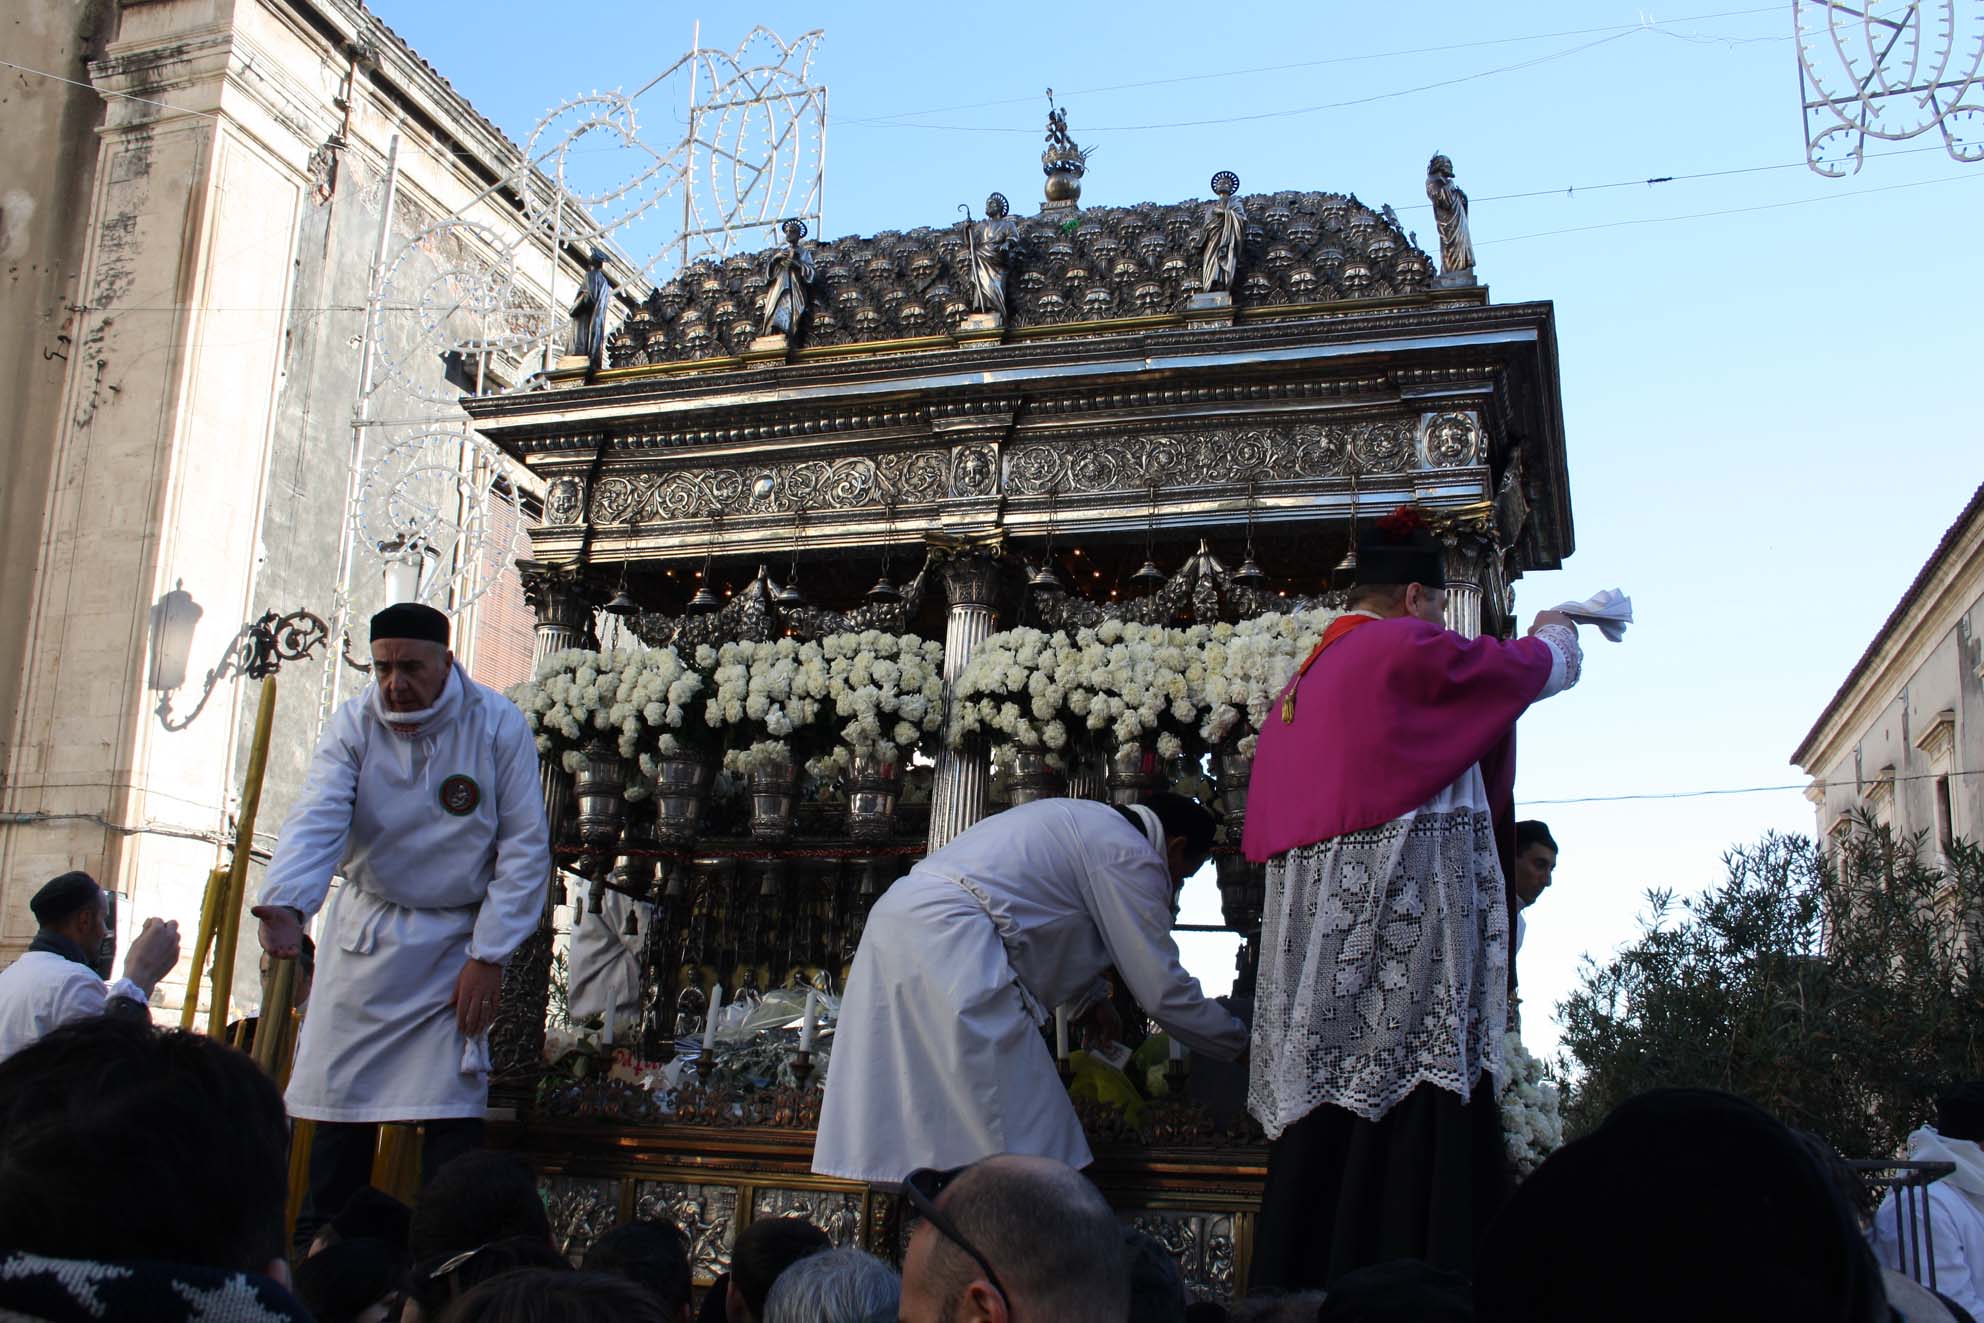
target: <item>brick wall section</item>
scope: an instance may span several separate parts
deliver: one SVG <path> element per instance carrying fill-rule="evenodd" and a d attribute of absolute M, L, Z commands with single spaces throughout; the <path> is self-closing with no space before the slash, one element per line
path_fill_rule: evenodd
<path fill-rule="evenodd" d="M 474 606 L 474 645 L 469 669 L 474 680 L 502 690 L 531 676 L 535 618 L 526 601 L 522 583 L 513 558 L 514 547 L 525 545 L 519 525 L 531 521 L 531 497 L 524 495 L 525 507 L 521 511 L 514 500 L 492 494 L 489 503 L 490 535 L 485 543 L 489 559 L 505 558 L 500 575 Z"/>

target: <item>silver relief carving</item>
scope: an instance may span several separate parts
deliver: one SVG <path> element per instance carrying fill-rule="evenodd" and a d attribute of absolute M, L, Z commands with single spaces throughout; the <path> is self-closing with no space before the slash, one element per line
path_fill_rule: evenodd
<path fill-rule="evenodd" d="M 636 1187 L 635 1218 L 668 1217 L 682 1230 L 688 1241 L 691 1270 L 696 1279 L 708 1280 L 729 1271 L 731 1254 L 737 1231 L 739 1195 L 736 1187 L 725 1185 L 640 1181 Z"/>
<path fill-rule="evenodd" d="M 1230 1300 L 1235 1290 L 1235 1231 L 1233 1215 L 1225 1213 L 1167 1212 L 1146 1211 L 1128 1218 L 1131 1225 L 1162 1243 L 1177 1261 L 1188 1292 L 1194 1299 Z"/>
<path fill-rule="evenodd" d="M 603 478 L 596 486 L 590 517 L 599 524 L 695 522 L 720 514 L 788 514 L 800 511 L 879 509 L 888 505 L 912 505 L 932 503 L 959 486 L 959 467 L 947 450 L 925 450 L 832 459 L 805 459 L 747 466 L 682 468 Z M 996 467 L 996 453 L 987 453 L 970 471 L 982 475 L 987 491 Z M 573 512 L 548 520 L 552 523 L 576 523 L 577 488 L 573 488 Z"/>
<path fill-rule="evenodd" d="M 751 1207 L 753 1221 L 779 1217 L 795 1217 L 808 1221 L 825 1232 L 835 1247 L 858 1247 L 862 1216 L 862 1197 L 858 1192 L 763 1188 L 754 1193 Z"/>
<path fill-rule="evenodd" d="M 956 497 L 977 497 L 991 494 L 995 487 L 998 469 L 997 448 L 990 444 L 976 444 L 957 447 L 953 456 L 951 476 L 951 494 Z"/>
<path fill-rule="evenodd" d="M 1427 466 L 1436 468 L 1464 466 L 1478 462 L 1481 452 L 1481 426 L 1473 413 L 1453 412 L 1426 416 L 1424 423 L 1424 458 Z"/>
<path fill-rule="evenodd" d="M 1393 473 L 1408 470 L 1414 458 L 1416 423 L 1386 420 L 1323 424 L 1307 423 L 1285 428 L 1243 428 L 1138 436 L 1109 436 L 1072 442 L 1024 442 L 1006 447 L 1005 490 L 1016 496 L 1039 496 L 1052 492 L 1088 494 L 1146 490 L 1154 483 L 1163 487 L 1232 484 L 1266 480 L 1292 480 L 1344 476 L 1351 454 L 1363 473 Z"/>
<path fill-rule="evenodd" d="M 619 1217 L 619 1182 L 613 1179 L 549 1176 L 539 1182 L 557 1250 L 576 1264 L 596 1239 L 617 1224 Z"/>

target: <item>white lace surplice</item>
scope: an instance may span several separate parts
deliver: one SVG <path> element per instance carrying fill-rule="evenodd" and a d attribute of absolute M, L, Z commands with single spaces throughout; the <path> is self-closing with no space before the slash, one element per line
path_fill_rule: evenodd
<path fill-rule="evenodd" d="M 1272 1139 L 1320 1105 L 1334 1105 L 1374 1121 L 1425 1082 L 1467 1098 L 1483 1071 L 1502 1071 L 1501 1044 L 1508 1020 L 1509 909 L 1483 777 L 1477 764 L 1419 809 L 1383 825 L 1289 851 L 1268 862 L 1248 1106 Z M 1553 667 L 1538 701 L 1575 684 L 1582 662 L 1574 630 L 1553 626 L 1536 634 L 1553 649 Z"/>

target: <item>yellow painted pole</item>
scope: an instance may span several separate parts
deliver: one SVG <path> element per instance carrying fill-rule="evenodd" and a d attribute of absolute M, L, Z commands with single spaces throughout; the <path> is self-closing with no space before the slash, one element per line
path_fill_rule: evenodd
<path fill-rule="evenodd" d="M 252 1054 L 256 1063 L 274 1079 L 282 1067 L 285 1042 L 290 1015 L 296 960 L 291 957 L 273 961 L 268 991 L 260 1011 Z"/>
<path fill-rule="evenodd" d="M 213 1002 L 209 1012 L 209 1037 L 220 1038 L 224 1036 L 255 824 L 270 741 L 277 689 L 277 676 L 272 672 L 263 678 L 254 734 L 241 805 L 227 893 L 218 920 L 218 943 L 215 957 Z"/>
<path fill-rule="evenodd" d="M 181 1013 L 181 1028 L 186 1031 L 193 1028 L 200 999 L 200 989 L 207 972 L 206 965 L 214 940 L 219 908 L 231 870 L 217 866 L 211 872 L 203 898 L 200 922 Z"/>

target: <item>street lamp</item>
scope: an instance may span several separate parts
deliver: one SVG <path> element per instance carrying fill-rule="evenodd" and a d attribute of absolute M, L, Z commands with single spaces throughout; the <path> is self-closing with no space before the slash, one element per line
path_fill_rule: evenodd
<path fill-rule="evenodd" d="M 385 597 L 388 605 L 418 601 L 432 563 L 439 560 L 439 553 L 417 534 L 402 533 L 389 540 L 378 544 L 378 551 L 385 565 Z"/>
<path fill-rule="evenodd" d="M 200 971 L 211 948 L 214 956 L 208 1034 L 216 1038 L 224 1033 L 250 855 L 270 742 L 276 695 L 276 674 L 284 662 L 304 659 L 328 642 L 328 625 L 312 612 L 299 610 L 282 616 L 271 610 L 241 628 L 220 660 L 207 674 L 199 700 L 183 718 L 174 719 L 170 707 L 172 694 L 184 681 L 193 627 L 201 611 L 181 587 L 165 595 L 154 610 L 154 666 L 149 680 L 161 692 L 156 714 L 167 731 L 179 731 L 191 726 L 222 681 L 238 674 L 261 682 L 253 740 L 238 813 L 230 867 L 211 873 L 204 898 L 193 963 L 182 1013 L 182 1028 L 190 1028 L 198 1011 Z M 286 1004 L 265 1020 L 271 1033 L 289 1010 Z"/>

